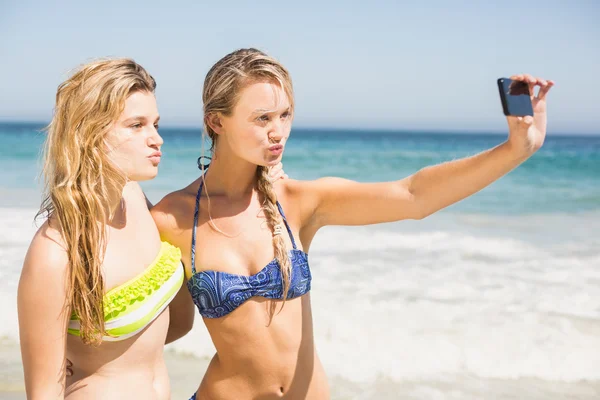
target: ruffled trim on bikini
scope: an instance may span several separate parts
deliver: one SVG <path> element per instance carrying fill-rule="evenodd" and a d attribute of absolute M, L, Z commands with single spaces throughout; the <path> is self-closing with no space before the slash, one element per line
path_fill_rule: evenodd
<path fill-rule="evenodd" d="M 162 242 L 161 250 L 153 263 L 149 265 L 143 273 L 130 281 L 111 290 L 104 296 L 104 312 L 106 320 L 110 319 L 126 309 L 128 305 L 130 305 L 137 301 L 143 301 L 149 295 L 162 286 L 173 274 L 177 268 L 181 268 L 181 253 L 180 249 L 166 242 Z"/>
<path fill-rule="evenodd" d="M 112 289 L 103 296 L 105 321 L 111 319 L 126 310 L 128 306 L 138 301 L 143 301 L 149 295 L 160 288 L 173 274 L 177 268 L 182 268 L 180 261 L 181 259 L 181 250 L 167 242 L 162 242 L 160 251 L 155 259 L 141 274 L 122 284 Z M 70 319 L 75 320 L 79 319 L 77 315 L 73 313 Z"/>

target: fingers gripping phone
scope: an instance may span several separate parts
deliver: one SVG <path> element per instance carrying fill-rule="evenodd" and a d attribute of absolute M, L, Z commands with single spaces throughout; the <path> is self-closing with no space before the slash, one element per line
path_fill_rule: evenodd
<path fill-rule="evenodd" d="M 533 110 L 529 88 L 529 86 L 526 82 L 514 80 L 507 78 L 499 78 L 497 82 L 498 84 L 499 92 L 504 114 L 506 116 L 533 116 Z"/>

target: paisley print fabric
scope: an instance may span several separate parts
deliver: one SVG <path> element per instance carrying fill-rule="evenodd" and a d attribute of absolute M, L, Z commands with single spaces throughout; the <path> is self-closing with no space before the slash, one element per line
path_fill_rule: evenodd
<path fill-rule="evenodd" d="M 196 272 L 195 265 L 196 227 L 198 222 L 199 202 L 203 185 L 203 181 L 199 186 L 196 201 L 192 234 L 191 259 L 192 275 L 188 281 L 187 286 L 194 302 L 202 316 L 206 318 L 219 318 L 228 314 L 252 297 L 259 296 L 271 299 L 283 299 L 283 280 L 278 261 L 274 259 L 256 274 L 248 276 L 210 270 Z M 294 249 L 288 252 L 291 264 L 291 279 L 287 299 L 296 298 L 310 291 L 312 279 L 308 261 L 308 255 L 297 247 L 291 230 L 283 212 L 281 205 L 277 202 L 278 209 L 283 219 Z"/>

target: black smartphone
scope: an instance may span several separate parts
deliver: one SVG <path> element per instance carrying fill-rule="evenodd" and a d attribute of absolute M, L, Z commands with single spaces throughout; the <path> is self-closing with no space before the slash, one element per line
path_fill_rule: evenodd
<path fill-rule="evenodd" d="M 533 109 L 528 85 L 526 82 L 513 80 L 506 78 L 500 78 L 497 80 L 500 97 L 503 109 L 504 115 L 509 116 L 533 116 Z"/>

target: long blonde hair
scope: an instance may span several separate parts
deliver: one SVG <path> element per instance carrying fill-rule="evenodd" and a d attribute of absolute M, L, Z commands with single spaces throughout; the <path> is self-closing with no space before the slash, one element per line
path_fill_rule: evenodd
<path fill-rule="evenodd" d="M 80 321 L 81 338 L 85 344 L 99 344 L 106 333 L 104 315 L 104 284 L 101 268 L 106 248 L 106 225 L 111 217 L 110 195 L 121 192 L 128 178 L 109 160 L 105 139 L 124 109 L 126 100 L 132 93 L 139 91 L 155 92 L 156 82 L 141 66 L 130 59 L 103 59 L 83 65 L 58 87 L 53 118 L 48 127 L 44 151 L 44 163 L 43 172 L 45 184 L 44 198 L 38 216 L 43 215 L 58 222 L 69 260 L 68 299 L 67 304 Z"/>
<path fill-rule="evenodd" d="M 269 82 L 277 84 L 284 90 L 290 103 L 290 108 L 292 112 L 294 107 L 293 88 L 291 78 L 288 72 L 278 61 L 257 49 L 250 48 L 235 51 L 220 59 L 209 71 L 204 82 L 203 93 L 204 115 L 204 128 L 212 143 L 211 149 L 214 149 L 217 135 L 207 122 L 210 115 L 220 113 L 227 116 L 231 115 L 241 90 L 248 85 L 257 82 Z M 283 221 L 276 204 L 277 197 L 269 177 L 269 168 L 262 166 L 257 167 L 257 191 L 263 198 L 263 209 L 269 229 L 274 233 L 282 229 Z M 279 263 L 283 279 L 283 298 L 286 299 L 290 284 L 291 266 L 283 236 L 279 234 L 273 234 L 273 244 L 275 257 Z"/>

